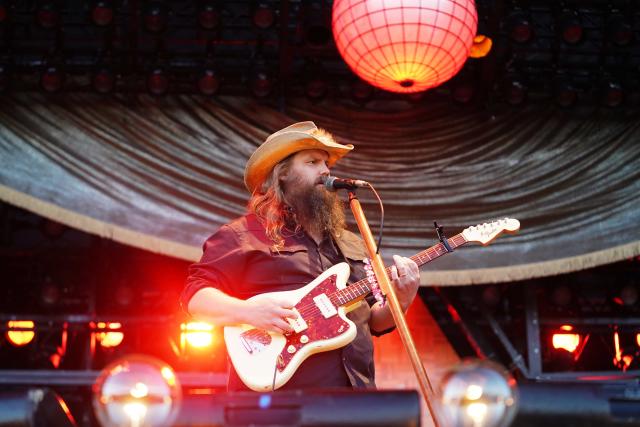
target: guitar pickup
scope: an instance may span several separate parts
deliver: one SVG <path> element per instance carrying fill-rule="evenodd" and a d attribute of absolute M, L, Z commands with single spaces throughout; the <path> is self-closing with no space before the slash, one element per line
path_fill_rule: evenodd
<path fill-rule="evenodd" d="M 328 296 L 323 293 L 313 298 L 313 300 L 320 311 L 325 318 L 331 317 L 337 314 L 337 310 L 335 306 L 331 302 Z"/>
<path fill-rule="evenodd" d="M 294 330 L 295 333 L 298 333 L 307 329 L 308 327 L 307 323 L 306 322 L 302 317 L 296 308 L 293 308 L 294 312 L 296 313 L 297 317 L 296 319 L 287 319 L 288 323 L 291 325 Z"/>

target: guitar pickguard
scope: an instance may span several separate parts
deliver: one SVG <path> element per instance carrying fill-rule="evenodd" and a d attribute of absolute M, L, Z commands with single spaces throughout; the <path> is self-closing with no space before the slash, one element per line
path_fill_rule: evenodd
<path fill-rule="evenodd" d="M 295 307 L 302 316 L 304 321 L 308 326 L 305 330 L 285 335 L 286 339 L 286 343 L 278 359 L 278 370 L 281 372 L 287 367 L 291 360 L 299 350 L 305 346 L 312 345 L 317 342 L 340 336 L 349 330 L 349 324 L 338 314 L 337 307 L 334 306 L 334 314 L 327 317 L 327 304 L 332 304 L 328 296 L 337 291 L 336 276 L 332 275 L 319 284 L 299 301 Z M 321 308 L 319 304 L 323 305 Z"/>

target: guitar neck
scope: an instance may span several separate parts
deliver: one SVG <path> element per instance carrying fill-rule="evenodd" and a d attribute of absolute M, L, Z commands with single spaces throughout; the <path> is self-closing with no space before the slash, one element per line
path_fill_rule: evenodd
<path fill-rule="evenodd" d="M 338 291 L 334 294 L 335 302 L 339 305 L 347 305 L 361 297 L 366 296 L 372 289 L 368 279 L 365 278 L 348 286 L 344 289 Z M 415 255 L 410 257 L 419 267 L 427 263 L 440 257 L 448 252 L 443 243 L 441 242 Z M 462 234 L 458 234 L 448 240 L 449 246 L 454 249 L 463 245 L 468 242 Z M 391 268 L 387 267 L 385 271 L 388 276 L 391 272 Z"/>

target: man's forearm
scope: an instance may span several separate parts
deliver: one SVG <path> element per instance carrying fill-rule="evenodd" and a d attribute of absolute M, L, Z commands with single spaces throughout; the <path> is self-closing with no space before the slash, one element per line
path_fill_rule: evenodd
<path fill-rule="evenodd" d="M 192 316 L 205 319 L 217 325 L 229 325 L 241 323 L 246 323 L 246 318 L 245 301 L 230 296 L 215 288 L 210 287 L 206 287 L 199 290 L 193 295 L 188 304 L 188 311 Z"/>
<path fill-rule="evenodd" d="M 388 303 L 381 307 L 379 302 L 378 302 L 372 306 L 370 319 L 369 324 L 371 330 L 377 332 L 382 332 L 387 330 L 395 326 L 395 322 Z"/>

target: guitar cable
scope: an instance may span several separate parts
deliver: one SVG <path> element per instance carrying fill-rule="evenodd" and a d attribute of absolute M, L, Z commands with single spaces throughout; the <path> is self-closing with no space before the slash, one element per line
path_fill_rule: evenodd
<path fill-rule="evenodd" d="M 272 387 L 271 392 L 275 392 L 275 386 L 277 370 L 278 362 L 276 359 L 276 362 L 274 366 L 274 369 L 272 383 Z"/>

